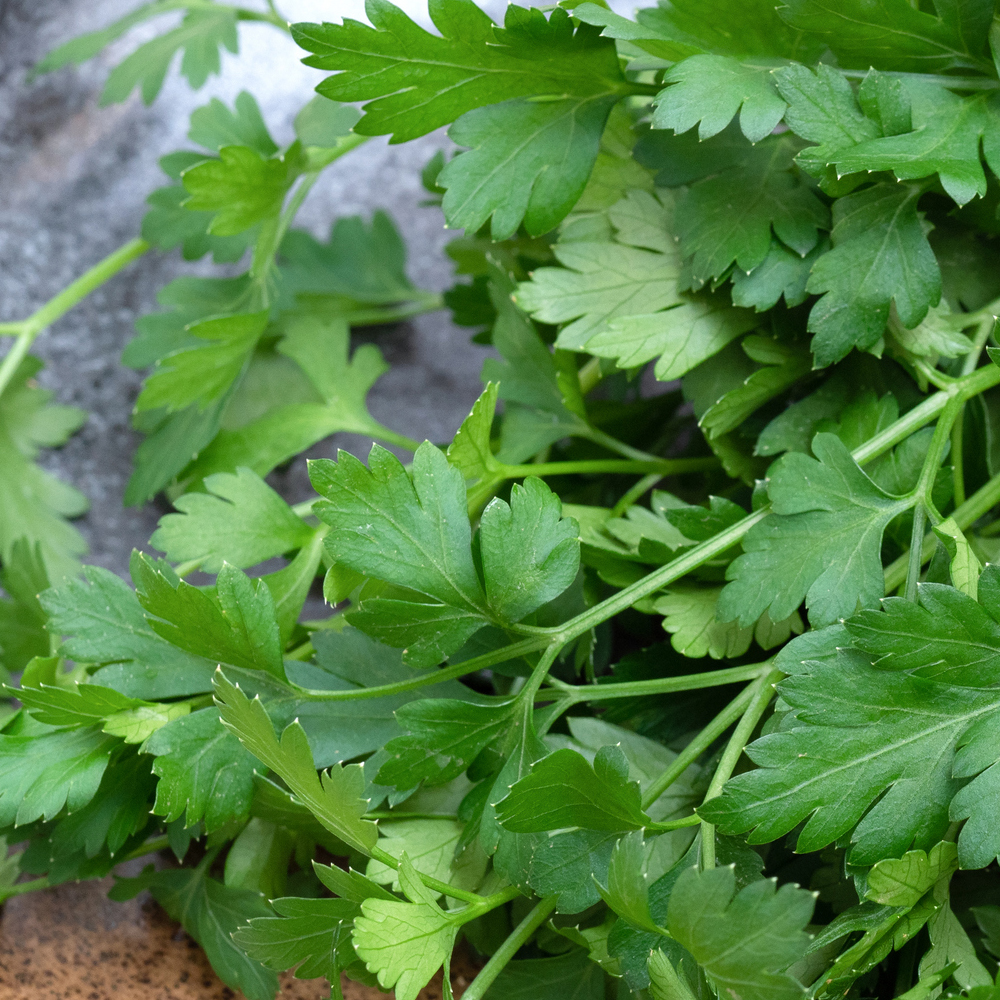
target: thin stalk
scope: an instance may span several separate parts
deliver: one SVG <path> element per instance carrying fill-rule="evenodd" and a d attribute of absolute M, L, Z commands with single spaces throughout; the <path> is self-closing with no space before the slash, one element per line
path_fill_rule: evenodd
<path fill-rule="evenodd" d="M 964 477 L 964 404 L 959 411 L 952 429 L 951 450 L 953 473 L 953 492 L 956 505 L 961 505 L 966 500 Z M 967 376 L 976 370 L 984 348 L 997 322 L 997 316 L 990 311 L 978 324 L 972 347 L 963 360 L 961 372 L 961 376 Z"/>
<path fill-rule="evenodd" d="M 1000 502 L 1000 474 L 997 474 L 952 513 L 952 517 L 963 531 Z M 884 569 L 885 593 L 891 593 L 898 589 L 905 581 L 910 558 L 909 550 Z M 933 554 L 937 541 L 936 536 L 931 532 L 924 536 L 921 551 L 921 565 L 929 561 Z"/>
<path fill-rule="evenodd" d="M 681 819 L 649 824 L 645 829 L 649 832 L 655 833 L 666 832 L 698 825 L 702 822 L 697 814 L 692 814 Z"/>
<path fill-rule="evenodd" d="M 49 882 L 47 877 L 43 876 L 29 881 L 16 884 L 0 891 L 0 903 L 4 902 L 9 899 L 23 894 L 48 888 Z"/>
<path fill-rule="evenodd" d="M 18 337 L 0 365 L 0 396 L 4 392 L 37 336 L 44 330 L 125 267 L 150 249 L 150 244 L 141 239 L 134 239 L 124 245 L 86 272 L 25 320 L 17 324 L 9 324 L 7 328 Z"/>
<path fill-rule="evenodd" d="M 601 359 L 597 357 L 593 357 L 578 370 L 578 377 L 581 395 L 585 396 L 590 392 L 599 384 L 602 379 L 601 368 Z"/>
<path fill-rule="evenodd" d="M 918 502 L 913 512 L 913 520 L 904 596 L 909 601 L 916 601 L 920 574 L 922 565 L 922 543 L 926 520 L 926 508 L 922 502 Z"/>
<path fill-rule="evenodd" d="M 755 728 L 774 695 L 774 686 L 784 675 L 780 670 L 772 670 L 753 685 L 753 694 L 750 702 L 729 741 L 706 793 L 703 804 L 720 795 L 724 785 L 731 776 Z M 715 846 L 715 825 L 702 821 L 701 826 L 701 864 L 703 870 L 714 868 L 716 859 Z"/>
<path fill-rule="evenodd" d="M 399 306 L 375 308 L 349 312 L 348 317 L 352 327 L 358 326 L 379 325 L 393 323 L 442 309 L 444 305 L 443 295 L 436 293 L 417 294 L 408 302 Z"/>
<path fill-rule="evenodd" d="M 315 701 L 348 701 L 390 695 L 452 680 L 491 666 L 543 649 L 553 641 L 547 636 L 525 639 L 506 647 L 454 665 L 417 676 L 409 680 L 366 688 L 330 691 L 302 688 L 290 684 L 300 697 Z"/>
<path fill-rule="evenodd" d="M 554 895 L 541 899 L 524 918 L 492 956 L 463 995 L 463 1000 L 481 1000 L 484 995 L 500 973 L 532 935 L 544 922 L 555 909 L 558 896 Z"/>
<path fill-rule="evenodd" d="M 660 462 L 665 461 L 661 458 L 633 447 L 596 428 L 589 428 L 586 433 L 580 435 L 609 450 L 628 458 L 639 461 Z"/>
<path fill-rule="evenodd" d="M 663 477 L 661 473 L 653 472 L 643 477 L 622 496 L 612 509 L 611 517 L 620 517 L 648 491 L 658 484 Z"/>
<path fill-rule="evenodd" d="M 994 77 L 976 76 L 951 76 L 940 74 L 911 73 L 900 71 L 888 71 L 885 75 L 903 79 L 933 83 L 948 89 L 978 91 L 984 91 L 1000 89 L 1000 81 Z M 847 69 L 837 69 L 840 74 L 849 79 L 863 79 L 867 75 L 867 71 Z M 983 60 L 983 67 L 988 66 Z"/>
<path fill-rule="evenodd" d="M 537 463 L 517 465 L 501 465 L 499 471 L 505 479 L 522 478 L 528 476 L 549 476 L 579 474 L 615 474 L 652 473 L 657 481 L 667 475 L 701 471 L 717 468 L 720 462 L 715 457 L 697 457 L 699 458 L 628 460 L 589 460 Z"/>
<path fill-rule="evenodd" d="M 751 683 L 714 718 L 678 755 L 670 767 L 666 769 L 646 791 L 642 800 L 642 808 L 647 809 L 705 752 L 726 729 L 742 715 L 754 694 L 755 688 Z"/>
<path fill-rule="evenodd" d="M 566 685 L 553 679 L 550 683 L 555 690 L 559 692 L 559 697 L 568 699 L 571 704 L 600 701 L 703 689 L 758 679 L 770 666 L 770 661 L 765 662 L 681 676 L 628 682 L 579 686 Z"/>
<path fill-rule="evenodd" d="M 141 857 L 167 849 L 170 845 L 168 836 L 164 835 L 152 840 L 147 841 L 127 854 L 121 857 L 117 863 L 123 863 Z"/>

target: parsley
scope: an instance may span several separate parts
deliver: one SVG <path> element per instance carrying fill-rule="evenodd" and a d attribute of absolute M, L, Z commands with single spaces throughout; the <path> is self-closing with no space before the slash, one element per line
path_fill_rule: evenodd
<path fill-rule="evenodd" d="M 458 937 L 483 961 L 466 999 L 649 996 L 652 1000 L 991 997 L 996 988 L 1000 773 L 1000 570 L 996 213 L 1000 166 L 996 28 L 990 3 L 676 0 L 623 17 L 596 3 L 508 8 L 500 25 L 470 0 L 434 0 L 427 31 L 387 0 L 369 0 L 368 21 L 288 25 L 270 2 L 266 13 L 210 0 L 159 0 L 45 57 L 38 72 L 87 60 L 145 20 L 161 28 L 112 70 L 102 99 L 155 98 L 173 63 L 198 88 L 249 20 L 290 33 L 323 77 L 281 146 L 249 93 L 194 109 L 186 147 L 166 155 L 141 233 L 26 319 L 0 325 L 13 342 L 0 366 L 0 650 L 6 686 L 0 720 L 0 838 L 21 845 L 0 872 L 0 898 L 113 872 L 121 862 L 170 849 L 180 865 L 116 881 L 115 899 L 147 889 L 200 944 L 225 982 L 252 1000 L 274 997 L 278 971 L 325 978 L 340 997 L 342 974 L 410 1000 L 450 961 Z M 140 505 L 163 492 L 172 504 L 126 581 L 94 565 L 81 569 L 83 496 L 44 471 L 43 449 L 62 446 L 86 418 L 36 385 L 35 337 L 106 280 L 152 249 L 236 266 L 173 280 L 126 349 L 124 362 L 146 373 L 135 407 L 140 444 L 125 500 Z M 420 176 L 433 209 L 462 234 L 447 247 L 459 279 L 441 296 L 411 282 L 403 239 L 387 214 L 336 219 L 323 239 L 295 223 L 322 171 L 373 135 L 402 143 L 444 127 L 458 150 L 437 154 Z M 372 415 L 367 396 L 390 364 L 356 332 L 446 307 L 484 348 L 483 391 L 460 426 L 432 443 Z M 312 493 L 283 497 L 271 473 L 341 431 L 375 441 L 366 458 L 346 451 L 308 464 Z"/>

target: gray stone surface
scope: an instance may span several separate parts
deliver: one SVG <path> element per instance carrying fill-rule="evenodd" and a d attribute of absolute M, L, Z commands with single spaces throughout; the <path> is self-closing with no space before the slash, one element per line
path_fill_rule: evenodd
<path fill-rule="evenodd" d="M 230 101 L 243 88 L 254 93 L 278 142 L 291 141 L 293 119 L 323 74 L 300 65 L 297 46 L 268 25 L 243 25 L 240 57 L 226 56 L 222 74 L 195 95 L 174 73 L 151 109 L 134 95 L 126 104 L 101 108 L 96 101 L 108 69 L 151 31 L 140 27 L 100 59 L 27 83 L 27 69 L 45 52 L 77 34 L 104 26 L 136 5 L 133 0 L 0 0 L 0 321 L 21 319 L 138 231 L 147 193 L 164 182 L 156 161 L 163 154 L 185 146 L 189 113 L 214 95 Z M 38 338 L 34 351 L 47 362 L 41 381 L 55 390 L 59 401 L 82 407 L 91 413 L 87 425 L 61 450 L 48 453 L 42 463 L 87 493 L 92 510 L 78 522 L 92 550 L 88 559 L 123 573 L 131 547 L 144 545 L 163 510 L 154 505 L 136 511 L 121 507 L 136 438 L 128 422 L 141 379 L 118 362 L 137 317 L 156 308 L 155 293 L 178 274 L 219 272 L 212 265 L 184 263 L 178 256 L 152 253 L 132 265 Z M 439 210 L 420 207 L 419 167 L 448 140 L 440 134 L 395 147 L 377 138 L 328 169 L 305 204 L 299 223 L 323 235 L 334 217 L 385 208 L 394 216 L 410 248 L 410 276 L 418 284 L 438 291 L 450 283 L 450 267 L 442 249 L 448 238 Z M 483 352 L 439 312 L 376 334 L 393 368 L 376 386 L 370 401 L 376 418 L 413 436 L 448 439 L 477 395 Z M 281 9 L 295 20 L 362 16 L 360 3 L 293 0 Z M 292 501 L 304 498 L 308 490 L 303 456 L 277 480 Z M 310 454 L 332 454 L 338 444 L 363 451 L 365 442 L 338 436 Z"/>

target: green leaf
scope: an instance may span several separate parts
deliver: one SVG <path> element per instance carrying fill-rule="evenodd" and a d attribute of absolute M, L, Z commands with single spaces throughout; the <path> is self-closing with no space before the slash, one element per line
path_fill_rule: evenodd
<path fill-rule="evenodd" d="M 650 953 L 648 961 L 648 969 L 653 1000 L 696 1000 L 695 995 L 692 991 L 686 979 L 679 974 L 662 950 L 656 950 Z"/>
<path fill-rule="evenodd" d="M 657 934 L 663 933 L 653 921 L 649 908 L 648 889 L 644 872 L 646 860 L 641 830 L 635 831 L 618 840 L 611 855 L 607 877 L 607 886 L 598 883 L 601 898 L 614 912 L 636 927 Z"/>
<path fill-rule="evenodd" d="M 222 429 L 187 470 L 188 475 L 199 478 L 219 471 L 234 472 L 243 465 L 261 477 L 334 432 L 349 432 L 363 434 L 402 444 L 407 440 L 377 422 L 367 410 L 366 395 L 388 367 L 376 345 L 360 345 L 349 359 L 349 328 L 345 320 L 302 317 L 288 322 L 277 350 L 299 366 L 315 392 L 313 401 L 280 404 L 242 426 Z"/>
<path fill-rule="evenodd" d="M 965 355 L 971 350 L 971 341 L 957 329 L 946 301 L 942 300 L 938 307 L 932 307 L 925 318 L 913 329 L 905 328 L 894 311 L 890 310 L 889 333 L 893 342 L 906 354 L 932 358 L 943 357 L 950 358 Z"/>
<path fill-rule="evenodd" d="M 192 211 L 183 206 L 189 195 L 182 185 L 177 184 L 156 189 L 145 200 L 150 207 L 143 218 L 141 230 L 142 238 L 164 251 L 180 248 L 184 260 L 197 260 L 212 252 L 214 263 L 226 263 L 238 261 L 246 251 L 249 241 L 243 234 L 232 236 L 209 235 L 208 229 L 213 213 Z"/>
<path fill-rule="evenodd" d="M 233 685 L 219 672 L 216 677 L 216 695 L 223 723 L 257 759 L 279 775 L 299 801 L 307 806 L 320 823 L 347 844 L 367 855 L 377 841 L 376 824 L 363 818 L 368 802 L 361 797 L 364 787 L 364 779 L 361 765 L 335 765 L 318 777 L 305 732 L 296 721 L 288 726 L 279 740 L 259 698 L 250 701 L 237 685 Z"/>
<path fill-rule="evenodd" d="M 342 899 L 285 898 L 273 899 L 270 904 L 278 916 L 256 917 L 234 932 L 233 941 L 250 956 L 268 968 L 278 971 L 293 969 L 296 978 L 305 979 L 326 978 L 332 983 L 338 983 L 342 969 L 357 961 L 351 939 L 354 918 L 361 912 L 357 903 Z"/>
<path fill-rule="evenodd" d="M 975 600 L 977 596 L 978 582 L 982 567 L 968 540 L 953 518 L 951 516 L 932 529 L 944 546 L 950 559 L 950 571 L 952 583 L 958 590 Z"/>
<path fill-rule="evenodd" d="M 70 870 L 83 859 L 92 859 L 107 853 L 108 869 L 113 866 L 115 857 L 134 835 L 142 832 L 149 822 L 149 804 L 153 783 L 147 760 L 135 753 L 127 755 L 116 754 L 105 771 L 99 789 L 89 803 L 58 820 L 46 838 L 49 856 L 48 879 L 53 884 L 74 877 Z"/>
<path fill-rule="evenodd" d="M 194 110 L 191 115 L 188 136 L 195 143 L 215 153 L 224 147 L 237 146 L 249 148 L 268 158 L 278 152 L 278 148 L 270 134 L 255 98 L 248 91 L 242 91 L 234 100 L 233 111 L 217 98 L 213 98 L 209 103 Z"/>
<path fill-rule="evenodd" d="M 215 213 L 207 231 L 213 235 L 232 236 L 278 214 L 294 173 L 283 159 L 269 159 L 261 156 L 256 150 L 242 146 L 226 146 L 219 150 L 219 159 L 206 160 L 183 172 L 182 181 L 190 196 L 184 204 L 185 208 Z"/>
<path fill-rule="evenodd" d="M 946 903 L 927 921 L 931 947 L 921 958 L 919 969 L 921 979 L 952 967 L 951 975 L 962 988 L 968 990 L 978 987 L 993 987 L 993 979 L 976 955 L 976 950 L 969 937 L 950 905 Z"/>
<path fill-rule="evenodd" d="M 684 256 L 691 258 L 692 277 L 699 284 L 722 277 L 733 263 L 743 272 L 750 272 L 766 259 L 772 240 L 772 231 L 788 247 L 803 257 L 814 248 L 819 238 L 818 228 L 829 228 L 829 211 L 812 190 L 800 181 L 790 169 L 797 146 L 788 137 L 776 137 L 760 143 L 729 168 L 712 177 L 697 181 L 677 200 L 676 229 Z M 741 196 L 734 202 L 734 192 L 738 190 Z"/>
<path fill-rule="evenodd" d="M 928 610 L 904 626 L 896 614 L 865 612 L 851 621 L 850 632 L 861 630 L 863 644 L 875 654 L 848 647 L 835 655 L 800 663 L 790 654 L 784 663 L 795 676 L 781 685 L 781 696 L 795 712 L 793 724 L 754 743 L 747 752 L 760 768 L 729 781 L 721 798 L 707 803 L 698 811 L 729 834 L 753 829 L 750 842 L 764 842 L 791 830 L 803 819 L 810 817 L 799 837 L 798 850 L 816 850 L 854 829 L 851 862 L 864 864 L 899 855 L 913 847 L 926 850 L 944 835 L 950 818 L 967 820 L 958 838 L 959 864 L 966 869 L 985 866 L 1000 852 L 992 800 L 998 754 L 992 733 L 998 707 L 995 689 L 972 664 L 983 654 L 972 647 L 966 667 L 929 663 L 924 649 L 940 648 L 950 616 L 957 612 L 985 618 L 974 602 L 948 587 L 924 584 L 920 596 Z M 837 627 L 829 632 L 832 645 L 844 646 L 851 633 Z M 963 686 L 963 676 L 979 678 L 975 686 Z M 907 662 L 925 665 L 921 671 L 906 671 Z M 973 778 L 960 791 L 957 779 Z M 895 611 L 902 599 L 889 602 Z"/>
<path fill-rule="evenodd" d="M 940 72 L 949 68 L 968 67 L 983 68 L 984 28 L 975 34 L 974 48 L 967 44 L 956 18 L 937 17 L 909 5 L 906 0 L 884 0 L 875 6 L 860 0 L 790 0 L 781 10 L 781 17 L 792 27 L 810 33 L 827 44 L 843 65 L 866 69 L 873 65 L 882 70 L 910 72 Z M 946 5 L 938 5 L 938 10 L 946 9 Z"/>
<path fill-rule="evenodd" d="M 543 958 L 515 960 L 508 963 L 500 973 L 487 994 L 512 1000 L 603 1000 L 605 993 L 605 977 L 599 966 L 590 961 L 586 952 L 581 949 L 573 949 L 565 954 Z"/>
<path fill-rule="evenodd" d="M 257 961 L 249 957 L 234 943 L 232 935 L 249 920 L 269 916 L 272 911 L 260 894 L 248 890 L 230 888 L 207 876 L 205 865 L 199 865 L 198 869 L 172 869 L 153 871 L 151 865 L 137 878 L 119 878 L 108 896 L 115 900 L 129 899 L 147 889 L 173 919 L 178 920 L 184 928 L 203 948 L 214 970 L 227 985 L 242 992 L 248 1000 L 273 1000 L 278 986 L 277 977 Z"/>
<path fill-rule="evenodd" d="M 317 96 L 304 106 L 295 119 L 295 134 L 304 146 L 331 149 L 337 148 L 341 139 L 350 134 L 360 118 L 360 114 L 355 107 Z"/>
<path fill-rule="evenodd" d="M 864 115 L 847 79 L 831 67 L 821 64 L 814 70 L 799 64 L 778 68 L 773 74 L 778 90 L 788 105 L 785 115 L 786 124 L 797 136 L 818 144 L 801 151 L 796 160 L 803 168 L 830 186 L 835 187 L 836 178 L 831 176 L 825 167 L 843 151 L 880 135 L 880 127 L 875 121 Z"/>
<path fill-rule="evenodd" d="M 196 404 L 203 413 L 213 403 L 222 399 L 244 368 L 250 354 L 267 325 L 267 311 L 226 316 L 202 321 L 188 327 L 187 333 L 206 343 L 169 353 L 157 361 L 154 373 L 148 378 L 135 406 L 138 412 L 163 408 L 171 414 Z"/>
<path fill-rule="evenodd" d="M 770 134 L 781 120 L 787 105 L 780 97 L 767 67 L 747 66 L 732 58 L 713 55 L 695 55 L 675 65 L 664 75 L 664 83 L 672 85 L 657 95 L 652 122 L 654 128 L 669 128 L 682 134 L 699 123 L 699 139 L 708 138 L 722 131 L 739 112 L 742 132 L 751 142 L 758 142 Z"/>
<path fill-rule="evenodd" d="M 700 872 L 692 868 L 681 874 L 670 896 L 667 926 L 671 935 L 691 953 L 710 978 L 720 993 L 738 996 L 743 1000 L 796 1000 L 806 994 L 800 983 L 784 971 L 805 954 L 810 940 L 804 929 L 812 915 L 814 900 L 812 894 L 788 883 L 777 889 L 775 880 L 762 880 L 751 883 L 737 893 L 734 869 L 726 867 Z"/>
<path fill-rule="evenodd" d="M 180 70 L 194 89 L 200 89 L 209 76 L 220 72 L 220 46 L 234 53 L 238 51 L 237 12 L 233 7 L 214 5 L 187 11 L 181 25 L 142 45 L 111 72 L 101 96 L 101 105 L 124 102 L 136 86 L 140 86 L 144 103 L 151 104 L 161 89 L 167 72 L 177 53 L 183 50 Z M 95 56 L 108 45 L 135 25 L 159 14 L 179 9 L 168 4 L 155 2 L 146 4 L 104 29 L 78 37 L 52 51 L 35 66 L 33 73 L 47 72 L 71 63 L 81 63 Z"/>
<path fill-rule="evenodd" d="M 471 148 L 450 160 L 438 176 L 438 184 L 446 189 L 442 205 L 449 226 L 475 232 L 491 219 L 491 237 L 497 241 L 511 237 L 522 223 L 531 237 L 550 231 L 567 215 L 582 194 L 597 158 L 601 135 L 618 95 L 601 94 L 535 101 L 517 99 L 467 112 L 447 132 L 454 143 Z"/>
<path fill-rule="evenodd" d="M 621 316 L 653 314 L 684 301 L 676 285 L 679 268 L 675 245 L 669 230 L 670 218 L 665 205 L 648 192 L 633 191 L 609 210 L 609 218 L 617 230 L 614 241 L 574 241 L 557 244 L 552 248 L 561 267 L 538 268 L 530 280 L 519 285 L 516 294 L 517 303 L 540 322 L 566 324 L 560 332 L 559 345 L 567 349 L 583 349 L 594 336 L 608 329 L 609 322 Z M 638 234 L 629 223 L 631 211 L 642 211 L 647 227 Z"/>
<path fill-rule="evenodd" d="M 744 339 L 741 345 L 744 351 L 759 367 L 745 378 L 742 384 L 730 389 L 713 402 L 700 416 L 699 424 L 710 440 L 737 429 L 763 405 L 789 388 L 810 370 L 811 358 L 804 348 L 784 344 L 774 339 L 752 334 Z"/>
<path fill-rule="evenodd" d="M 51 820 L 66 806 L 72 813 L 93 800 L 112 753 L 119 744 L 117 740 L 101 733 L 97 728 L 64 729 L 50 730 L 45 727 L 38 735 L 0 735 L 0 826 L 22 825 L 40 819 Z"/>
<path fill-rule="evenodd" d="M 382 210 L 373 213 L 368 226 L 360 216 L 341 217 L 334 222 L 328 242 L 321 243 L 309 233 L 298 229 L 290 230 L 281 243 L 279 256 L 282 287 L 285 292 L 313 302 L 330 302 L 338 313 L 344 309 L 344 299 L 371 305 L 388 304 L 408 299 L 417 291 L 406 275 L 406 247 L 391 218 Z"/>
<path fill-rule="evenodd" d="M 254 759 L 241 747 L 235 736 L 220 723 L 218 710 L 205 708 L 170 722 L 150 736 L 142 747 L 143 751 L 156 757 L 151 768 L 159 778 L 153 812 L 169 824 L 183 817 L 187 828 L 202 822 L 207 834 L 232 823 L 244 822 L 249 814 L 253 790 Z"/>
<path fill-rule="evenodd" d="M 476 843 L 462 849 L 463 824 L 450 819 L 405 819 L 405 812 L 400 812 L 398 820 L 380 823 L 379 829 L 381 836 L 379 847 L 395 858 L 407 857 L 421 873 L 462 889 L 475 890 L 484 876 L 487 859 Z M 366 871 L 367 878 L 381 884 L 388 884 L 396 891 L 400 891 L 403 878 L 397 867 L 390 867 L 374 859 L 369 861 Z"/>
<path fill-rule="evenodd" d="M 460 923 L 435 905 L 433 895 L 422 887 L 408 858 L 404 854 L 401 870 L 401 880 L 404 890 L 413 902 L 393 901 L 371 898 L 361 903 L 362 915 L 356 919 L 353 940 L 358 955 L 377 976 L 383 989 L 393 989 L 398 1000 L 415 1000 L 420 990 L 451 955 Z"/>
<path fill-rule="evenodd" d="M 958 867 L 957 850 L 955 844 L 949 841 L 941 841 L 928 852 L 920 850 L 907 852 L 901 859 L 888 859 L 880 861 L 868 873 L 866 898 L 885 905 L 912 908 L 941 879 L 947 880 Z"/>
<path fill-rule="evenodd" d="M 642 828 L 651 822 L 640 806 L 639 784 L 628 781 L 628 762 L 618 747 L 601 747 L 592 766 L 579 754 L 571 750 L 559 750 L 532 766 L 531 773 L 513 784 L 508 795 L 497 804 L 497 817 L 502 826 L 514 833 L 538 832 L 573 827 L 594 830 L 618 831 Z"/>
<path fill-rule="evenodd" d="M 748 273 L 736 268 L 732 273 L 732 300 L 734 305 L 755 309 L 759 312 L 770 310 L 783 296 L 788 307 L 800 305 L 808 296 L 806 288 L 811 270 L 817 259 L 829 250 L 829 241 L 824 238 L 804 257 L 773 240 L 764 260 Z"/>
<path fill-rule="evenodd" d="M 214 661 L 266 672 L 280 679 L 284 678 L 281 646 L 273 599 L 267 585 L 259 579 L 251 581 L 245 574 L 225 563 L 217 576 L 215 599 L 204 591 L 168 574 L 141 553 L 134 553 L 130 567 L 136 584 L 139 602 L 149 615 L 148 619 L 153 630 L 170 643 L 198 656 Z"/>
<path fill-rule="evenodd" d="M 196 561 L 204 572 L 219 573 L 224 563 L 243 569 L 304 546 L 315 532 L 296 515 L 282 498 L 251 470 L 242 467 L 235 473 L 218 473 L 205 479 L 206 493 L 189 493 L 176 499 L 174 506 L 181 513 L 164 515 L 149 542 L 164 553 L 174 563 Z"/>
<path fill-rule="evenodd" d="M 634 41 L 647 51 L 673 62 L 698 53 L 716 53 L 722 55 L 809 59 L 818 55 L 815 43 L 791 28 L 780 18 L 774 5 L 766 0 L 713 0 L 707 5 L 699 0 L 674 0 L 669 7 L 642 8 L 636 12 L 638 25 L 595 3 L 586 3 L 575 7 L 574 15 L 591 24 L 608 26 L 605 31 L 606 36 Z"/>
<path fill-rule="evenodd" d="M 719 597 L 719 616 L 723 621 L 737 619 L 744 627 L 753 623 L 767 610 L 773 622 L 788 618 L 805 599 L 813 627 L 825 625 L 878 601 L 884 590 L 881 550 L 882 535 L 889 522 L 912 505 L 910 498 L 889 496 L 861 471 L 840 439 L 824 432 L 813 439 L 814 459 L 797 452 L 784 456 L 771 468 L 768 489 L 774 514 L 752 528 L 743 541 L 744 552 L 727 569 L 728 585 Z"/>
<path fill-rule="evenodd" d="M 84 580 L 67 580 L 61 585 L 46 591 L 38 598 L 49 617 L 49 626 L 53 633 L 65 636 L 60 652 L 74 660 L 105 665 L 91 676 L 93 683 L 111 687 L 132 698 L 153 699 L 186 696 L 210 691 L 214 663 L 170 644 L 152 629 L 134 591 L 116 575 L 100 567 L 87 566 Z"/>
<path fill-rule="evenodd" d="M 511 725 L 511 714 L 509 705 L 477 705 L 457 700 L 423 698 L 397 710 L 397 719 L 407 733 L 388 742 L 384 747 L 391 758 L 381 766 L 377 776 L 378 783 L 402 789 L 416 787 L 422 780 L 432 784 L 445 784 L 466 769 L 483 749 L 495 741 Z"/>
<path fill-rule="evenodd" d="M 562 594 L 576 578 L 579 566 L 579 527 L 574 519 L 561 517 L 561 501 L 540 478 L 527 477 L 522 485 L 512 486 L 509 504 L 498 498 L 493 500 L 482 514 L 479 537 L 488 604 L 496 615 L 506 621 L 516 622 Z"/>
<path fill-rule="evenodd" d="M 892 301 L 904 325 L 913 328 L 940 299 L 940 272 L 926 236 L 916 206 L 921 190 L 913 185 L 881 183 L 837 200 L 834 207 L 833 249 L 815 262 L 807 289 L 822 296 L 810 312 L 809 330 L 815 334 L 812 345 L 818 367 L 843 359 L 853 346 L 864 350 L 873 347 L 883 334 Z"/>
<path fill-rule="evenodd" d="M 498 395 L 498 382 L 487 381 L 486 387 L 461 425 L 446 453 L 449 463 L 459 469 L 467 483 L 471 484 L 480 481 L 499 469 L 499 464 L 493 454 L 491 446 L 491 436 Z"/>
<path fill-rule="evenodd" d="M 394 143 L 410 140 L 452 122 L 470 110 L 516 98 L 566 94 L 584 96 L 625 90 L 613 43 L 586 26 L 575 29 L 567 12 L 556 8 L 547 21 L 541 11 L 514 6 L 507 8 L 504 28 L 499 28 L 470 0 L 445 0 L 434 5 L 430 15 L 442 38 L 423 30 L 388 0 L 376 0 L 365 9 L 374 28 L 349 18 L 342 24 L 300 24 L 293 26 L 293 37 L 300 46 L 313 54 L 304 63 L 320 69 L 341 71 L 321 83 L 317 91 L 335 101 L 370 101 L 355 131 L 364 135 L 392 134 Z"/>
<path fill-rule="evenodd" d="M 40 544 L 30 545 L 25 538 L 14 540 L 8 556 L 3 556 L 3 565 L 0 571 L 0 584 L 11 599 L 0 599 L 0 669 L 8 673 L 19 672 L 36 656 L 47 656 L 51 651 L 49 634 L 46 628 L 47 615 L 39 600 L 39 595 L 50 587 Z"/>
<path fill-rule="evenodd" d="M 376 445 L 371 450 L 368 468 L 350 454 L 341 451 L 338 463 L 320 460 L 310 464 L 312 485 L 328 501 L 315 504 L 314 511 L 331 529 L 327 543 L 341 565 L 395 585 L 416 591 L 440 603 L 398 606 L 399 602 L 380 597 L 363 602 L 356 623 L 391 645 L 407 645 L 413 665 L 432 665 L 460 646 L 486 622 L 485 598 L 473 563 L 465 486 L 460 472 L 448 464 L 444 453 L 426 441 L 414 455 L 412 479 L 395 456 Z M 404 625 L 402 634 L 382 624 L 394 620 Z"/>
<path fill-rule="evenodd" d="M 0 401 L 0 466 L 5 472 L 0 478 L 0 562 L 9 563 L 16 542 L 23 537 L 31 545 L 39 545 L 49 579 L 57 581 L 79 573 L 78 557 L 87 550 L 82 535 L 65 519 L 81 516 L 90 504 L 80 491 L 50 475 L 34 463 L 42 448 L 62 445 L 86 421 L 86 413 L 74 407 L 49 405 L 54 393 L 37 387 L 33 380 L 43 364 L 29 355 L 20 363 Z"/>

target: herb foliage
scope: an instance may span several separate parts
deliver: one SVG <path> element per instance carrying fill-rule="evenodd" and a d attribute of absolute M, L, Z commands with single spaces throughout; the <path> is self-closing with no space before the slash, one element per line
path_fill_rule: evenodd
<path fill-rule="evenodd" d="M 222 980 L 252 1000 L 273 997 L 279 971 L 327 979 L 339 997 L 342 973 L 412 1000 L 462 942 L 484 965 L 464 997 L 638 997 L 650 1000 L 995 997 L 1000 956 L 1000 700 L 992 670 L 1000 664 L 1000 504 L 997 203 L 1000 190 L 1000 35 L 991 3 L 674 0 L 624 18 L 597 2 L 508 10 L 497 25 L 470 0 L 434 0 L 428 32 L 387 0 L 367 0 L 368 23 L 287 24 L 271 2 L 260 12 L 206 0 L 155 0 L 114 25 L 56 49 L 38 72 L 89 59 L 145 19 L 174 18 L 112 71 L 101 100 L 154 99 L 176 57 L 191 86 L 204 84 L 247 20 L 288 31 L 325 78 L 296 120 L 296 140 L 279 148 L 249 93 L 193 112 L 189 148 L 167 156 L 141 234 L 28 319 L 0 327 L 14 342 L 0 366 L 0 646 L 8 686 L 0 738 L 0 834 L 26 846 L 5 863 L 0 896 L 110 873 L 123 860 L 171 849 L 178 865 L 116 882 L 115 899 L 148 889 L 202 946 Z M 150 249 L 247 266 L 237 277 L 182 277 L 166 287 L 123 358 L 148 373 L 135 409 L 141 444 L 125 502 L 143 503 L 165 490 L 175 507 L 131 566 L 132 583 L 78 562 L 84 547 L 70 523 L 86 500 L 33 464 L 41 448 L 61 445 L 85 417 L 37 388 L 31 341 L 94 288 Z M 321 171 L 373 135 L 401 143 L 443 127 L 459 149 L 428 164 L 423 183 L 451 228 L 458 283 L 441 298 L 409 282 L 405 249 L 389 217 L 338 219 L 324 242 L 293 224 Z M 372 418 L 365 396 L 388 367 L 376 345 L 351 346 L 351 330 L 446 307 L 488 347 L 483 392 L 450 442 L 418 442 Z M 375 438 L 371 453 L 311 463 L 313 495 L 292 506 L 265 481 L 271 471 L 338 430 Z M 320 620 L 302 611 L 318 587 L 330 607 Z"/>

